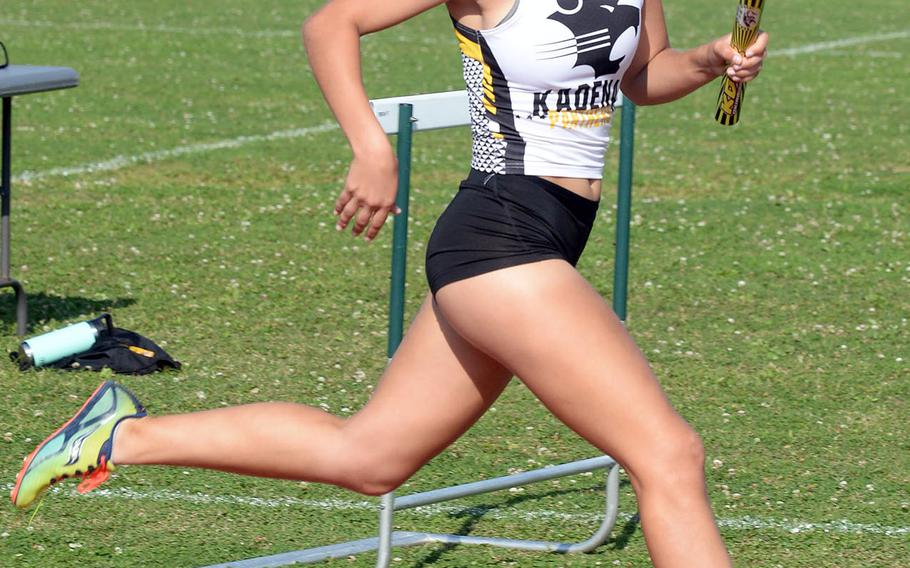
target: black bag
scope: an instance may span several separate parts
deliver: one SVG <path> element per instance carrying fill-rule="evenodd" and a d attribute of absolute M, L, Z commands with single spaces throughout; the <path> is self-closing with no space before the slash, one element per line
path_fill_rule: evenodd
<path fill-rule="evenodd" d="M 165 350 L 149 339 L 133 331 L 114 327 L 101 332 L 92 347 L 88 350 L 45 365 L 41 368 L 53 368 L 65 370 L 86 370 L 99 371 L 109 367 L 114 373 L 139 375 L 146 374 L 170 368 L 180 370 L 181 364 L 170 356 Z M 20 369 L 24 370 L 31 367 L 28 362 L 18 356 L 18 353 L 10 353 L 11 358 L 19 363 Z"/>
<path fill-rule="evenodd" d="M 89 350 L 60 360 L 47 366 L 67 370 L 79 370 L 84 369 L 98 371 L 109 367 L 116 373 L 142 375 L 169 368 L 180 369 L 181 365 L 159 346 L 149 339 L 135 332 L 115 327 L 110 330 L 102 332 L 93 346 Z"/>

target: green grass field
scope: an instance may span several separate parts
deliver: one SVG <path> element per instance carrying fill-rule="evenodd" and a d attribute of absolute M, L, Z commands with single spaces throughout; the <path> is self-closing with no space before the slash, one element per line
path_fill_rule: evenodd
<path fill-rule="evenodd" d="M 910 24 L 904 0 L 768 2 L 762 24 L 773 33 L 773 52 L 759 81 L 750 86 L 740 126 L 725 129 L 713 123 L 717 83 L 672 105 L 638 109 L 628 324 L 678 409 L 706 439 L 708 487 L 735 564 L 744 567 L 910 567 L 910 242 Z M 334 232 L 331 209 L 350 157 L 309 72 L 296 30 L 316 1 L 130 2 L 3 0 L 0 33 L 14 63 L 73 66 L 82 76 L 78 89 L 14 99 L 12 271 L 30 293 L 30 335 L 111 311 L 118 325 L 149 335 L 185 364 L 182 372 L 122 379 L 158 415 L 271 399 L 299 401 L 349 415 L 365 402 L 384 363 L 391 230 L 369 245 Z M 33 521 L 10 505 L 0 507 L 0 566 L 194 567 L 376 535 L 376 500 L 329 487 L 181 469 L 124 467 L 102 491 L 78 498 L 72 482 L 47 498 Z M 481 423 L 402 487 L 403 494 L 597 455 L 514 382 Z M 563 479 L 397 515 L 399 528 L 522 538 L 584 539 L 598 526 L 603 478 L 595 475 Z M 444 10 L 438 9 L 364 41 L 365 84 L 373 97 L 461 88 L 460 61 Z M 0 485 L 8 492 L 23 455 L 74 411 L 102 377 L 51 371 L 22 373 L 11 362 L 0 366 Z M 414 157 L 407 311 L 410 316 L 426 290 L 421 253 L 433 223 L 466 171 L 470 149 L 468 131 L 419 133 Z M 648 562 L 631 488 L 623 483 L 620 521 L 609 543 L 590 555 L 563 556 L 477 547 L 396 549 L 394 566 L 647 566 Z M 683 48 L 729 31 L 735 7 L 732 1 L 665 2 L 672 41 Z M 615 148 L 611 148 L 601 215 L 579 269 L 607 296 L 611 295 Z M 16 349 L 14 302 L 9 290 L 0 294 L 2 348 Z M 376 555 L 365 554 L 328 565 L 373 567 Z"/>

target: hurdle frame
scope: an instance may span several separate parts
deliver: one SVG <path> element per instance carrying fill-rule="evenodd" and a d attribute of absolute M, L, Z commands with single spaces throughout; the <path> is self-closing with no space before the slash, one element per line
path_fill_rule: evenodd
<path fill-rule="evenodd" d="M 605 455 L 520 473 L 397 497 L 391 492 L 381 496 L 379 506 L 379 535 L 375 537 L 214 565 L 207 568 L 269 568 L 294 564 L 309 564 L 377 550 L 376 568 L 388 568 L 393 548 L 435 543 L 468 545 L 476 544 L 530 551 L 565 553 L 590 552 L 606 542 L 617 520 L 619 503 L 619 466 L 613 458 Z M 586 540 L 574 543 L 393 530 L 394 512 L 588 472 L 606 469 L 604 520 L 595 533 Z M 387 356 L 392 357 L 403 338 L 406 270 L 408 216 L 413 135 L 414 131 L 466 126 L 470 123 L 465 91 L 452 91 L 373 100 L 370 104 L 386 134 L 397 134 L 398 188 L 396 203 L 401 212 L 394 219 L 391 270 Z M 627 307 L 635 105 L 620 95 L 616 106 L 622 108 L 617 200 L 613 295 L 613 310 L 625 323 Z"/>

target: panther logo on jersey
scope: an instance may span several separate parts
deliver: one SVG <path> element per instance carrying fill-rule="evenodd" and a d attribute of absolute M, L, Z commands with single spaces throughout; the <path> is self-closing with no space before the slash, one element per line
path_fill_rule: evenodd
<path fill-rule="evenodd" d="M 640 8 L 623 0 L 557 0 L 557 10 L 547 18 L 565 25 L 573 34 L 573 38 L 541 45 L 538 54 L 543 59 L 555 59 L 574 56 L 576 60 L 573 67 L 584 65 L 593 67 L 595 77 L 617 73 L 626 53 L 614 60 L 613 51 L 616 40 L 631 28 L 637 36 L 639 32 Z"/>

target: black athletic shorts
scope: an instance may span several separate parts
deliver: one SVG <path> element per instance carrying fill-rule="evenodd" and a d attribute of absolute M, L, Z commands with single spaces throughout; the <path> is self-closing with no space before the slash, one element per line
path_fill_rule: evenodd
<path fill-rule="evenodd" d="M 563 259 L 574 266 L 582 253 L 595 219 L 598 203 L 581 196 L 554 183 L 536 176 L 491 174 L 473 170 L 461 184 L 458 192 L 439 219 L 429 240 L 426 252 L 426 271 L 431 291 L 434 295 L 446 284 L 496 270 L 546 259 Z"/>

